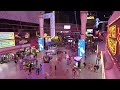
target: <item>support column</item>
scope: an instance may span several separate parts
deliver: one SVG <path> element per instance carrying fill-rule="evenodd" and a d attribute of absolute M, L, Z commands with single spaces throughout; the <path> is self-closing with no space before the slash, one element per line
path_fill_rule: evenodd
<path fill-rule="evenodd" d="M 87 19 L 87 15 L 88 11 L 80 11 L 81 24 L 81 40 L 85 40 L 86 36 L 86 27 Z M 82 60 L 83 63 L 85 61 L 85 57 L 83 57 Z"/>
<path fill-rule="evenodd" d="M 53 11 L 51 16 L 50 19 L 50 30 L 51 40 L 54 36 L 55 38 L 55 11 Z"/>
<path fill-rule="evenodd" d="M 44 11 L 40 11 L 39 18 L 39 26 L 40 38 L 44 38 Z M 44 55 L 44 52 L 41 52 L 40 55 L 41 59 L 39 60 L 38 61 L 39 65 L 41 62 L 43 61 L 41 61 Z"/>
<path fill-rule="evenodd" d="M 85 40 L 86 36 L 86 29 L 87 17 L 87 13 L 89 12 L 85 11 L 80 11 L 81 24 L 81 39 Z"/>
<path fill-rule="evenodd" d="M 43 38 L 44 34 L 44 11 L 40 11 L 39 19 L 39 23 L 40 29 L 39 27 L 40 33 L 40 37 Z"/>

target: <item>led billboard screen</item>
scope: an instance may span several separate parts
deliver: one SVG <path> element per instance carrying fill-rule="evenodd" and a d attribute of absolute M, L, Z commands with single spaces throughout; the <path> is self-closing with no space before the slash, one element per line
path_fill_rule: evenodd
<path fill-rule="evenodd" d="M 78 56 L 84 57 L 85 55 L 85 40 L 79 40 L 78 43 Z"/>
<path fill-rule="evenodd" d="M 44 39 L 42 38 L 38 38 L 38 42 L 39 50 L 42 51 L 44 50 Z"/>
<path fill-rule="evenodd" d="M 15 46 L 15 40 L 0 40 L 0 48 L 3 48 Z"/>
<path fill-rule="evenodd" d="M 0 40 L 3 39 L 14 39 L 14 32 L 0 32 Z"/>

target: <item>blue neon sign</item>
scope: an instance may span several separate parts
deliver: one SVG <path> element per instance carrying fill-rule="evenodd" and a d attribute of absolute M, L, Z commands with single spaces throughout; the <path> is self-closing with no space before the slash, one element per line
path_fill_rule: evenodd
<path fill-rule="evenodd" d="M 84 57 L 85 55 L 85 40 L 79 40 L 78 43 L 78 56 Z"/>
<path fill-rule="evenodd" d="M 42 51 L 44 50 L 44 39 L 42 38 L 38 38 L 38 40 L 39 50 Z"/>

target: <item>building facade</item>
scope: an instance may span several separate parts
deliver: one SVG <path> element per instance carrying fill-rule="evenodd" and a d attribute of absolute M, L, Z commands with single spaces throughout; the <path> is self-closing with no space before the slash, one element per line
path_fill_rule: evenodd
<path fill-rule="evenodd" d="M 2 32 L 6 32 L 5 36 L 6 35 L 8 35 L 9 36 L 11 31 L 12 33 L 13 31 L 14 35 L 15 45 L 11 47 L 8 46 L 4 47 L 3 46 L 8 44 L 10 43 L 8 39 L 6 43 L 5 40 L 1 39 L 1 42 L 2 48 L 0 48 L 0 53 L 4 54 L 5 53 L 9 53 L 13 51 L 16 52 L 14 51 L 18 51 L 22 48 L 29 47 L 31 46 L 31 41 L 29 41 L 33 39 L 31 38 L 36 38 L 36 31 L 39 31 L 39 11 L 0 11 L 0 27 L 1 37 L 3 34 Z M 28 36 L 27 38 L 25 37 Z"/>
<path fill-rule="evenodd" d="M 106 47 L 107 49 L 106 50 L 109 54 L 109 56 L 110 54 L 112 61 L 113 59 L 114 65 L 115 63 L 120 70 L 120 11 L 114 11 L 113 15 L 111 16 L 108 22 L 108 28 L 107 32 Z"/>

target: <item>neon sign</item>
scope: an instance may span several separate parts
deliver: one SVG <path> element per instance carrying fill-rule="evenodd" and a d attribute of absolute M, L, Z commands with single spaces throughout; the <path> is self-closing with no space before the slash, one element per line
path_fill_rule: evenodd
<path fill-rule="evenodd" d="M 116 25 L 112 25 L 114 26 L 108 27 L 108 31 L 107 44 L 109 49 L 112 54 L 112 55 L 116 55 L 117 41 L 119 37 L 118 36 L 116 37 L 117 33 L 116 35 Z M 113 38 L 117 38 L 117 40 L 113 39 Z"/>
<path fill-rule="evenodd" d="M 112 26 L 109 28 L 109 37 L 114 38 L 116 38 L 116 25 Z"/>
<path fill-rule="evenodd" d="M 108 38 L 108 47 L 110 51 L 112 54 L 113 55 L 117 54 L 116 53 L 116 51 L 117 41 L 110 38 Z"/>

